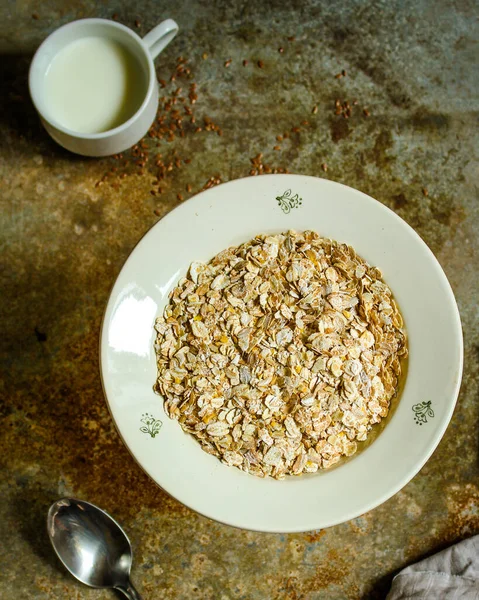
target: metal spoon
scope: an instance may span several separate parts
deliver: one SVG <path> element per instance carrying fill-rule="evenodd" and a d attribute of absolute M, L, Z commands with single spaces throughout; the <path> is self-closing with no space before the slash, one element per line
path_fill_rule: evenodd
<path fill-rule="evenodd" d="M 65 498 L 55 502 L 49 509 L 47 521 L 48 533 L 53 546 L 59 558 L 72 575 L 85 584 L 97 588 L 113 588 L 120 591 L 130 600 L 141 600 L 141 597 L 130 582 L 130 573 L 132 561 L 132 551 L 129 539 L 118 523 L 104 511 L 87 502 L 71 498 Z"/>

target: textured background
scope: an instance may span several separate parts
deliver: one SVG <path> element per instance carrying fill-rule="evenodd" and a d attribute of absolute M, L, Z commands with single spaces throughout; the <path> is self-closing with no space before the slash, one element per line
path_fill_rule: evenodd
<path fill-rule="evenodd" d="M 134 578 L 146 599 L 295 600 L 384 598 L 394 574 L 407 564 L 479 531 L 479 401 L 479 231 L 477 138 L 478 90 L 477 4 L 472 0 L 300 2 L 206 1 L 44 1 L 3 2 L 0 8 L 0 185 L 2 228 L 2 289 L 0 475 L 0 596 L 5 599 L 111 598 L 114 594 L 86 589 L 68 576 L 56 560 L 46 538 L 44 520 L 49 503 L 63 495 L 75 495 L 104 507 L 120 521 L 130 535 L 135 549 Z M 456 412 L 440 446 L 420 473 L 398 495 L 367 515 L 325 531 L 288 535 L 268 535 L 235 530 L 200 517 L 167 496 L 148 480 L 123 446 L 113 426 L 103 398 L 98 368 L 98 341 L 101 318 L 111 285 L 134 244 L 161 216 L 199 190 L 213 177 L 225 181 L 250 174 L 252 158 L 261 152 L 264 165 L 341 181 L 376 197 L 412 225 L 432 249 L 448 275 L 460 307 L 465 339 L 465 373 Z M 113 17 L 143 33 L 168 16 L 178 21 L 182 32 L 157 61 L 158 75 L 168 81 L 162 92 L 167 100 L 179 86 L 187 107 L 191 82 L 197 83 L 194 125 L 185 115 L 182 135 L 147 139 L 142 150 L 125 152 L 122 159 L 82 159 L 59 149 L 42 130 L 28 98 L 26 78 L 30 58 L 42 39 L 57 27 L 78 17 Z M 349 119 L 334 114 L 334 100 L 358 100 Z M 189 77 L 169 82 L 180 56 L 188 60 Z M 157 133 L 171 128 L 171 111 L 162 108 Z M 223 133 L 204 129 L 204 117 L 210 118 Z M 291 135 L 285 142 L 275 140 L 286 131 Z M 334 78 L 344 68 L 348 76 Z"/>

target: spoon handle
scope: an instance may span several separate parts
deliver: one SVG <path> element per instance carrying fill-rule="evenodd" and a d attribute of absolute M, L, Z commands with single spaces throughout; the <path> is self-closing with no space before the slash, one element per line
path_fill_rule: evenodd
<path fill-rule="evenodd" d="M 142 600 L 141 596 L 130 581 L 128 581 L 126 585 L 123 585 L 115 586 L 115 590 L 116 589 L 120 591 L 125 595 L 128 600 Z"/>

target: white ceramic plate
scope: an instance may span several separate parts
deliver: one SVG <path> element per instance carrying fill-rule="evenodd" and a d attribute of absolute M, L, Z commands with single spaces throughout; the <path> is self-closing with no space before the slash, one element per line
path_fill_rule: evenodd
<path fill-rule="evenodd" d="M 267 175 L 233 181 L 202 193 L 173 210 L 144 236 L 124 265 L 113 288 L 105 314 L 101 337 L 101 372 L 109 408 L 123 440 L 139 464 L 158 485 L 181 502 L 208 517 L 237 527 L 274 532 L 304 531 L 326 527 L 351 519 L 373 508 L 400 490 L 421 468 L 437 446 L 452 416 L 461 380 L 463 354 L 461 324 L 453 293 L 441 267 L 424 242 L 400 217 L 375 200 L 354 189 L 322 179 L 295 175 Z M 169 293 L 194 259 L 207 261 L 222 249 L 249 240 L 259 233 L 279 233 L 291 229 L 313 229 L 320 234 L 352 245 L 367 261 L 381 269 L 400 306 L 409 337 L 410 358 L 406 382 L 398 406 L 384 430 L 371 445 L 348 462 L 333 470 L 284 480 L 261 479 L 225 465 L 200 449 L 200 445 L 164 414 L 161 398 L 152 391 L 156 376 L 154 319 L 163 312 Z"/>

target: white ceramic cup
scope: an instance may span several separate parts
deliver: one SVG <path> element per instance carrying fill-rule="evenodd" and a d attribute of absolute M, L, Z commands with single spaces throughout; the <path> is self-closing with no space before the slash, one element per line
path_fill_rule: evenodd
<path fill-rule="evenodd" d="M 172 19 L 168 19 L 159 24 L 142 38 L 126 26 L 109 20 L 93 18 L 75 21 L 61 27 L 52 33 L 40 46 L 34 56 L 29 70 L 29 87 L 32 100 L 46 130 L 55 141 L 65 148 L 75 153 L 87 156 L 105 156 L 119 153 L 137 143 L 147 132 L 156 116 L 159 96 L 157 79 L 153 61 L 178 32 L 178 25 Z M 145 73 L 145 95 L 140 107 L 133 116 L 115 128 L 97 133 L 80 133 L 63 126 L 57 120 L 45 100 L 45 79 L 48 68 L 55 56 L 66 46 L 72 42 L 90 36 L 106 37 L 121 44 L 136 57 Z"/>

